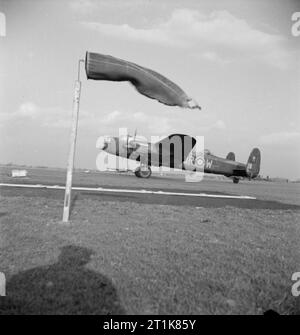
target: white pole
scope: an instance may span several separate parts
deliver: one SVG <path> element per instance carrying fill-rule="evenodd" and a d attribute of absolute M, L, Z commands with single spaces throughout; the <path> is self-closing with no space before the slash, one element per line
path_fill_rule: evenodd
<path fill-rule="evenodd" d="M 70 148 L 68 160 L 67 173 L 65 192 L 64 204 L 63 215 L 63 219 L 62 221 L 66 223 L 69 219 L 71 200 L 71 196 L 72 182 L 74 162 L 77 133 L 78 123 L 79 108 L 81 88 L 80 73 L 80 63 L 84 60 L 79 60 L 78 67 L 78 78 L 75 82 L 74 95 L 73 102 L 73 106 L 72 125 L 70 137 Z"/>

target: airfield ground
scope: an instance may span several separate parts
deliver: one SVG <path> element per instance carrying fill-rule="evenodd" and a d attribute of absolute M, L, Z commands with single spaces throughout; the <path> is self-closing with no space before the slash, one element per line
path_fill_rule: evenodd
<path fill-rule="evenodd" d="M 0 250 L 0 271 L 6 274 L 7 282 L 7 297 L 0 297 L 0 314 L 218 314 L 261 314 L 270 309 L 283 314 L 300 314 L 300 301 L 291 295 L 292 273 L 300 271 L 300 184 L 245 181 L 235 185 L 231 181 L 205 180 L 199 183 L 186 183 L 181 175 L 155 176 L 149 179 L 139 179 L 130 174 L 86 172 L 75 172 L 74 185 L 78 186 L 177 191 L 194 193 L 248 195 L 257 199 L 229 199 L 139 194 L 88 192 L 88 191 L 73 192 L 71 224 L 61 224 L 64 191 L 60 190 L 11 188 L 0 186 Z M 65 171 L 57 169 L 28 169 L 28 178 L 17 180 L 9 176 L 11 167 L 1 167 L 0 183 L 12 183 L 54 185 L 63 185 L 65 181 Z"/>

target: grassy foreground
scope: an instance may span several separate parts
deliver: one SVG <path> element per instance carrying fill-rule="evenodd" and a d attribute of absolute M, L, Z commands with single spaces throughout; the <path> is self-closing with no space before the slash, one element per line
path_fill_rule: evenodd
<path fill-rule="evenodd" d="M 72 221 L 70 225 L 61 224 L 62 207 L 61 200 L 32 197 L 0 197 L 1 210 L 0 215 L 0 271 L 7 275 L 7 297 L 0 297 L 0 313 L 51 314 L 59 313 L 74 314 L 180 314 L 260 314 L 269 309 L 285 314 L 300 314 L 299 298 L 291 296 L 292 273 L 300 270 L 299 263 L 300 218 L 299 211 L 287 210 L 254 210 L 229 207 L 221 208 L 202 208 L 167 206 L 121 202 L 104 202 L 94 199 L 84 199 L 76 202 L 72 212 Z"/>

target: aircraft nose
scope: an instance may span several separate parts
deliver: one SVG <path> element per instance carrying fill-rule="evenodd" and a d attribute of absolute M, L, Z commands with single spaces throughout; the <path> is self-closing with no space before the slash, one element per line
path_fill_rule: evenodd
<path fill-rule="evenodd" d="M 97 141 L 96 146 L 98 149 L 103 150 L 107 149 L 108 145 L 107 137 L 105 136 L 100 136 Z"/>

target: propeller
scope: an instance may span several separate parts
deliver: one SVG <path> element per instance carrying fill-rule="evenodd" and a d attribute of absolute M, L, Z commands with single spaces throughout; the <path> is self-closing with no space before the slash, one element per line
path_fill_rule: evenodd
<path fill-rule="evenodd" d="M 135 148 L 139 145 L 135 142 L 137 133 L 137 129 L 136 127 L 133 138 L 129 143 L 129 134 L 127 137 L 127 145 L 128 149 L 129 147 L 131 148 Z"/>

